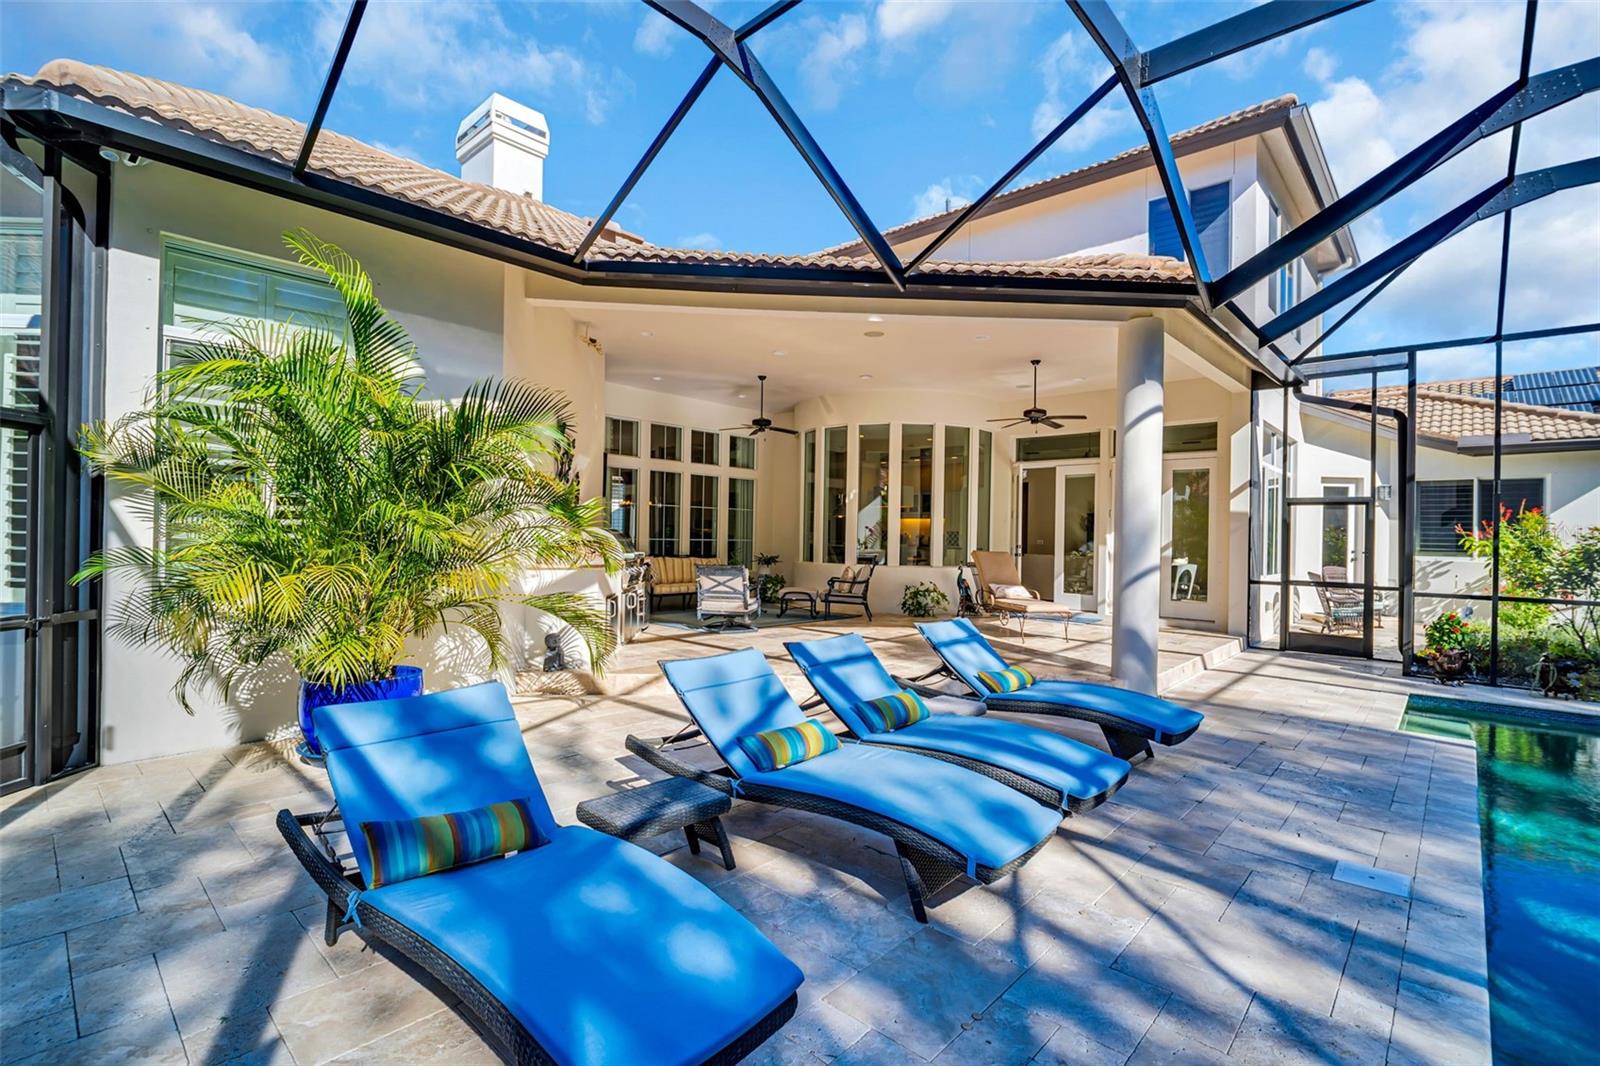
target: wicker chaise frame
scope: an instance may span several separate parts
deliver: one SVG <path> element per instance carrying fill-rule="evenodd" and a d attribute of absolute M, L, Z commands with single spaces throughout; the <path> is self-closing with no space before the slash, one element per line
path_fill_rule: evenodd
<path fill-rule="evenodd" d="M 385 942 L 443 984 L 460 999 L 478 1023 L 479 1029 L 505 1060 L 518 1066 L 558 1066 L 559 1060 L 553 1057 L 502 1002 L 459 964 L 411 928 L 358 898 L 354 909 L 362 931 Z M 328 898 L 324 932 L 325 943 L 334 946 L 341 932 L 358 922 L 345 920 L 351 895 L 362 888 L 355 874 L 348 874 L 310 835 L 324 825 L 332 811 L 301 816 L 280 809 L 276 825 L 297 858 Z M 729 1066 L 749 1056 L 796 1013 L 797 995 L 792 995 L 742 1035 L 707 1059 L 706 1064 Z"/>
<path fill-rule="evenodd" d="M 669 742 L 686 738 L 681 734 L 654 743 L 629 734 L 625 742 L 628 750 L 656 768 L 673 775 L 688 777 L 744 799 L 831 817 L 887 836 L 894 842 L 914 915 L 919 922 L 927 923 L 926 900 L 966 874 L 966 858 L 938 840 L 902 822 L 879 813 L 809 793 L 737 780 L 726 765 L 708 771 L 681 761 L 664 746 Z M 1047 837 L 1024 854 L 999 868 L 976 865 L 973 879 L 982 885 L 1001 880 L 1025 864 L 1051 838 Z M 860 743 L 852 739 L 841 739 L 844 744 Z"/>

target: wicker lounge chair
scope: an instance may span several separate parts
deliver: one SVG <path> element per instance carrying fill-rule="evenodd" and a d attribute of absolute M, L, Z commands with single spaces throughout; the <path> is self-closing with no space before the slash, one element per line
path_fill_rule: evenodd
<path fill-rule="evenodd" d="M 1322 611 L 1322 632 L 1336 633 L 1347 630 L 1361 631 L 1365 626 L 1365 597 L 1362 590 L 1343 586 L 1348 580 L 1346 567 L 1340 566 L 1323 566 L 1320 571 L 1311 571 L 1308 575 L 1315 587 Z"/>
<path fill-rule="evenodd" d="M 973 551 L 971 555 L 977 578 L 979 600 L 985 609 L 1008 620 L 1013 619 L 1018 623 L 1019 636 L 1025 639 L 1025 623 L 1028 617 L 1042 618 L 1063 623 L 1063 639 L 1070 639 L 1070 622 L 1073 612 L 1065 606 L 1043 599 L 1023 585 L 1014 557 L 1004 552 L 994 551 Z"/>
<path fill-rule="evenodd" d="M 1052 837 L 1062 818 L 1061 812 L 975 772 L 905 752 L 845 739 L 838 749 L 778 770 L 761 772 L 739 746 L 737 738 L 807 720 L 760 651 L 745 649 L 721 655 L 660 663 L 670 684 L 725 765 L 709 772 L 677 760 L 664 741 L 655 744 L 628 737 L 631 751 L 667 772 L 699 779 L 741 798 L 825 815 L 887 835 L 894 842 L 916 919 L 926 922 L 925 900 L 963 875 L 980 883 L 994 883 L 1021 866 Z"/>
<path fill-rule="evenodd" d="M 1204 714 L 1152 695 L 1101 684 L 1055 679 L 1042 679 L 1023 689 L 1002 693 L 990 693 L 977 677 L 980 672 L 1003 671 L 1008 665 L 968 619 L 956 620 L 917 624 L 917 629 L 941 661 L 941 667 L 918 681 L 942 673 L 956 680 L 988 709 L 1011 712 L 1048 714 L 1083 720 L 1100 726 L 1111 753 L 1127 760 L 1140 753 L 1153 758 L 1150 742 L 1172 747 L 1194 734 L 1204 719 Z"/>
<path fill-rule="evenodd" d="M 751 923 L 696 880 L 648 851 L 584 827 L 558 827 L 550 813 L 503 686 L 493 682 L 433 695 L 319 708 L 315 713 L 338 813 L 297 816 L 282 810 L 277 823 L 298 859 L 329 896 L 325 937 L 330 945 L 350 923 L 387 942 L 442 981 L 468 1008 L 508 1060 L 518 1063 L 733 1063 L 749 1054 L 793 1015 L 801 973 Z M 525 799 L 545 843 L 504 857 L 367 889 L 373 870 L 361 823 L 471 810 L 510 799 Z M 326 831 L 341 816 L 356 869 L 342 865 Z"/>
<path fill-rule="evenodd" d="M 703 565 L 696 568 L 696 618 L 700 623 L 717 622 L 724 627 L 735 623 L 751 627 L 761 608 L 760 601 L 751 586 L 748 570 L 744 566 L 724 565 Z"/>
<path fill-rule="evenodd" d="M 968 713 L 972 701 L 940 696 L 926 697 L 933 716 L 893 732 L 873 732 L 860 712 L 860 704 L 899 691 L 904 687 L 893 679 L 859 634 L 851 634 L 819 640 L 787 643 L 785 647 L 825 703 L 861 742 L 903 749 L 961 765 L 1007 784 L 1065 812 L 1085 812 L 1105 801 L 1126 781 L 1130 768 L 1124 760 L 1058 734 L 1017 723 Z M 946 705 L 955 713 L 938 713 Z"/>

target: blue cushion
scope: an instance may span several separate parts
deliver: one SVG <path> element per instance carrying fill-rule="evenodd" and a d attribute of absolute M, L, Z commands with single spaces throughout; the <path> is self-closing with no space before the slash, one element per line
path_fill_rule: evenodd
<path fill-rule="evenodd" d="M 837 637 L 784 644 L 787 652 L 830 708 L 855 735 L 864 736 L 873 731 L 870 724 L 856 709 L 860 703 L 893 694 L 901 689 L 860 635 L 849 633 Z"/>
<path fill-rule="evenodd" d="M 556 1061 L 584 1066 L 620 1063 L 698 1063 L 745 1032 L 790 996 L 802 981 L 802 974 L 748 921 L 690 875 L 635 846 L 583 828 L 557 829 L 547 845 L 512 857 L 399 883 L 365 893 L 362 900 L 405 924 L 459 963 L 515 1014 Z"/>
<path fill-rule="evenodd" d="M 504 687 L 495 681 L 416 697 L 317 707 L 313 713 L 316 730 L 326 752 L 326 769 L 349 835 L 351 850 L 369 885 L 373 875 L 371 857 L 359 826 L 364 822 L 393 821 L 477 808 L 512 798 L 526 798 L 536 827 L 548 838 L 556 828 Z"/>
<path fill-rule="evenodd" d="M 973 771 L 915 754 L 875 745 L 851 743 L 828 755 L 777 771 L 744 775 L 740 785 L 762 785 L 826 798 L 890 816 L 933 837 L 967 859 L 969 875 L 974 864 L 997 868 L 1019 858 L 1051 835 L 1060 824 L 1062 814 Z"/>
<path fill-rule="evenodd" d="M 1202 713 L 1158 697 L 1134 691 L 1100 684 L 1046 678 L 1020 691 L 993 695 L 990 700 L 1007 705 L 1035 702 L 1072 709 L 1079 708 L 1116 716 L 1126 721 L 1145 727 L 1154 733 L 1158 742 L 1190 732 L 1205 720 Z"/>
<path fill-rule="evenodd" d="M 964 617 L 951 620 L 917 624 L 917 629 L 935 652 L 972 691 L 981 695 L 988 691 L 978 678 L 978 673 L 1004 671 L 1008 665 L 970 621 Z"/>
<path fill-rule="evenodd" d="M 995 718 L 938 714 L 907 730 L 864 737 L 865 742 L 916 748 L 963 756 L 1005 769 L 1048 786 L 1073 799 L 1090 800 L 1121 784 L 1131 769 L 1126 761 L 1073 739 L 1042 729 Z"/>
<path fill-rule="evenodd" d="M 759 650 L 748 648 L 725 654 L 659 663 L 666 677 L 707 738 L 728 765 L 740 777 L 758 769 L 738 744 L 738 737 L 805 722 L 806 717 Z"/>
<path fill-rule="evenodd" d="M 837 738 L 813 720 L 739 737 L 738 744 L 760 771 L 781 769 L 837 750 L 839 746 Z"/>

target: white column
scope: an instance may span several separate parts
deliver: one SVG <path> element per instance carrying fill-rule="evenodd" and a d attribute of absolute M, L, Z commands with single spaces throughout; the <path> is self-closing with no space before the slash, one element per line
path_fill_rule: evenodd
<path fill-rule="evenodd" d="M 1117 361 L 1117 450 L 1114 490 L 1115 538 L 1112 674 L 1131 689 L 1152 694 L 1156 692 L 1161 591 L 1161 495 L 1164 412 L 1164 324 L 1158 317 L 1137 317 L 1119 326 Z"/>

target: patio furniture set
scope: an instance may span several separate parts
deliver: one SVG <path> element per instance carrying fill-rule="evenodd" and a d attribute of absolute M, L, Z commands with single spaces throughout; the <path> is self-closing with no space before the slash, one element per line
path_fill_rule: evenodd
<path fill-rule="evenodd" d="M 319 707 L 314 712 L 336 805 L 329 813 L 278 816 L 279 830 L 328 899 L 324 938 L 331 944 L 352 925 L 389 944 L 430 972 L 456 994 L 503 1054 L 516 1063 L 736 1063 L 780 1028 L 795 1012 L 802 972 L 741 914 L 689 874 L 626 841 L 682 830 L 693 852 L 711 842 L 728 870 L 735 862 L 721 819 L 735 798 L 828 816 L 888 836 L 900 860 L 913 912 L 923 922 L 930 896 L 962 878 L 987 885 L 1015 871 L 1048 842 L 1065 816 L 1091 811 L 1127 782 L 1132 755 L 1184 741 L 1204 720 L 1199 711 L 1109 686 L 1036 678 L 1006 663 L 969 620 L 920 624 L 918 629 L 942 665 L 915 682 L 894 678 L 857 633 L 784 646 L 817 694 L 804 708 L 791 696 L 763 654 L 754 649 L 659 664 L 692 721 L 676 735 L 651 742 L 629 735 L 627 748 L 671 777 L 586 801 L 577 808 L 582 826 L 558 826 L 546 802 L 504 687 L 492 682 L 421 696 Z M 992 709 L 1084 719 L 1102 726 L 1110 752 L 1028 725 L 984 717 Z M 682 760 L 678 749 L 699 737 L 721 761 L 709 770 Z M 806 713 L 825 706 L 845 728 L 835 735 Z M 937 673 L 964 690 L 959 694 L 921 683 Z"/>

